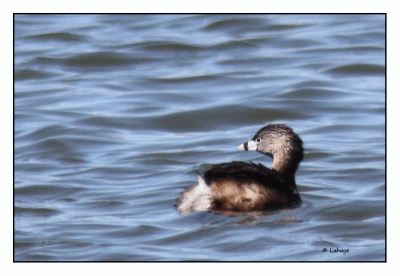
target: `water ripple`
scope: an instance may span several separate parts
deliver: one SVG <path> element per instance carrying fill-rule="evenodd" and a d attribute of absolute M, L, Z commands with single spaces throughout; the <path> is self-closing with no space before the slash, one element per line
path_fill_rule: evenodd
<path fill-rule="evenodd" d="M 343 65 L 339 66 L 326 70 L 327 73 L 336 74 L 334 75 L 339 75 L 342 77 L 350 76 L 354 76 L 379 75 L 384 76 L 386 71 L 386 70 L 385 66 L 378 65 L 374 64 L 351 64 L 347 65 Z"/>

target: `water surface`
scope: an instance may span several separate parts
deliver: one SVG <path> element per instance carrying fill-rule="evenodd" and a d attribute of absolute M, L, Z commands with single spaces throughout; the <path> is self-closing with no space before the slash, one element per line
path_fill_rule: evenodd
<path fill-rule="evenodd" d="M 14 15 L 14 261 L 385 261 L 385 15 Z M 303 202 L 301 208 L 276 212 L 265 216 L 226 216 L 210 213 L 181 215 L 174 206 L 181 193 L 196 182 L 197 174 L 215 163 L 237 160 L 259 162 L 271 167 L 272 160 L 257 153 L 236 151 L 238 145 L 252 138 L 255 132 L 268 123 L 283 123 L 293 128 L 305 143 L 305 158 L 295 176 Z"/>

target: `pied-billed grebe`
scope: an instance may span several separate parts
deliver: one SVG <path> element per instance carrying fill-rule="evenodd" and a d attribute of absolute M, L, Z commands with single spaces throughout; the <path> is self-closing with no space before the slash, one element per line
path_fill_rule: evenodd
<path fill-rule="evenodd" d="M 303 152 L 302 141 L 292 129 L 282 124 L 270 124 L 260 129 L 255 135 L 252 140 L 239 146 L 238 150 L 253 151 L 258 151 L 273 158 L 272 170 L 259 164 L 236 161 L 229 163 L 216 164 L 204 173 L 203 177 L 199 176 L 199 183 L 183 193 L 179 200 L 178 210 L 185 214 L 202 211 L 233 212 L 265 211 L 286 208 L 293 208 L 299 206 L 301 201 L 295 181 L 295 173 L 304 156 Z"/>

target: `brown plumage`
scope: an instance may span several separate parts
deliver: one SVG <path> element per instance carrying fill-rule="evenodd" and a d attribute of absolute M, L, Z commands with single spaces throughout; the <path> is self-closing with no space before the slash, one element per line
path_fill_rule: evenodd
<path fill-rule="evenodd" d="M 242 150 L 255 150 L 272 157 L 274 161 L 271 169 L 259 164 L 236 161 L 229 163 L 216 164 L 204 173 L 203 177 L 199 177 L 199 183 L 184 193 L 179 200 L 178 209 L 183 213 L 190 213 L 199 211 L 242 212 L 273 210 L 284 208 L 293 208 L 300 205 L 301 199 L 298 193 L 294 175 L 303 157 L 302 140 L 287 126 L 279 124 L 271 124 L 260 129 L 251 140 L 238 147 Z"/>

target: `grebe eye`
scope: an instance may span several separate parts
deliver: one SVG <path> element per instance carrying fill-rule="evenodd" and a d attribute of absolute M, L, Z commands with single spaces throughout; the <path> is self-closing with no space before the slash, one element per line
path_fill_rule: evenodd
<path fill-rule="evenodd" d="M 258 143 L 260 143 L 261 142 L 261 138 L 257 138 L 256 141 Z"/>

